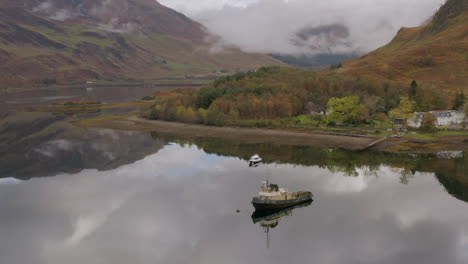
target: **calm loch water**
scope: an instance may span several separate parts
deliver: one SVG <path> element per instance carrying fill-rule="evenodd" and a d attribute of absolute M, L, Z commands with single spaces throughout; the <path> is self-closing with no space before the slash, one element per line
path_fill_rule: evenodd
<path fill-rule="evenodd" d="M 34 152 L 25 158 L 25 168 L 3 169 L 0 181 L 0 262 L 9 264 L 42 263 L 52 264 L 113 263 L 307 263 L 337 264 L 346 263 L 468 263 L 468 179 L 465 159 L 438 159 L 434 157 L 413 157 L 366 153 L 359 154 L 335 150 L 257 144 L 249 145 L 213 140 L 185 140 L 146 134 L 103 130 L 45 139 L 34 146 Z M 253 208 L 250 202 L 267 173 L 271 180 L 292 190 L 311 190 L 314 195 L 313 203 L 255 223 L 252 219 Z M 257 168 L 249 168 L 245 159 L 257 151 L 269 162 Z M 13 164 L 19 155 L 14 157 L 3 167 Z"/>
<path fill-rule="evenodd" d="M 157 91 L 169 90 L 176 88 L 173 86 L 101 86 L 94 87 L 91 85 L 80 87 L 54 88 L 41 88 L 21 91 L 12 89 L 0 89 L 0 110 L 2 113 L 21 109 L 26 107 L 30 107 L 42 105 L 48 105 L 57 102 L 86 100 L 97 100 L 109 103 L 114 103 L 130 101 L 140 99 L 144 96 L 153 94 Z"/>

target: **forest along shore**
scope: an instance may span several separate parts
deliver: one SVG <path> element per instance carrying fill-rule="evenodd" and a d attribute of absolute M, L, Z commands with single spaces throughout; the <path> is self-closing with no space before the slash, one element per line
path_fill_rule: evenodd
<path fill-rule="evenodd" d="M 132 130 L 163 133 L 195 138 L 206 137 L 236 140 L 245 143 L 273 143 L 281 145 L 316 146 L 335 148 L 339 148 L 356 151 L 367 150 L 396 153 L 419 153 L 423 154 L 436 153 L 442 151 L 461 151 L 468 152 L 468 137 L 464 136 L 453 137 L 443 137 L 436 140 L 417 140 L 405 138 L 389 138 L 383 141 L 381 137 L 359 137 L 339 135 L 331 135 L 313 132 L 281 129 L 244 128 L 234 127 L 218 127 L 144 119 L 134 114 L 127 115 L 119 115 L 76 121 L 72 123 L 81 127 L 104 128 L 122 130 Z M 379 140 L 378 144 L 368 147 Z"/>

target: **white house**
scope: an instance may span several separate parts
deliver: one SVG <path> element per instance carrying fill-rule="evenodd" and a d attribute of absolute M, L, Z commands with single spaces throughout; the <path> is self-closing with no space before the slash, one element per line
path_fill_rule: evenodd
<path fill-rule="evenodd" d="M 443 110 L 445 111 L 440 111 L 420 112 L 416 112 L 414 118 L 408 120 L 408 126 L 413 127 L 419 128 L 421 125 L 422 120 L 424 116 L 428 113 L 432 114 L 436 117 L 437 121 L 437 126 L 445 126 L 461 124 L 464 120 L 465 116 L 464 112 L 460 111 L 448 110 Z"/>
<path fill-rule="evenodd" d="M 308 102 L 306 105 L 306 109 L 309 115 L 327 115 L 327 109 L 326 107 L 320 106 L 312 102 Z"/>

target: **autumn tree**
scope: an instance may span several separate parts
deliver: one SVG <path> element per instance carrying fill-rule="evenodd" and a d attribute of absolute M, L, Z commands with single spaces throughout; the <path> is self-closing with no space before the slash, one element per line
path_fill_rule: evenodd
<path fill-rule="evenodd" d="M 426 131 L 430 131 L 435 129 L 436 127 L 437 118 L 431 113 L 429 112 L 425 114 L 422 119 L 420 129 Z"/>
<path fill-rule="evenodd" d="M 367 110 L 365 106 L 360 103 L 360 98 L 357 96 L 347 96 L 349 97 L 338 98 L 334 97 L 329 100 L 328 105 L 328 114 L 326 119 L 328 123 L 352 123 L 361 122 L 366 119 L 367 114 Z"/>

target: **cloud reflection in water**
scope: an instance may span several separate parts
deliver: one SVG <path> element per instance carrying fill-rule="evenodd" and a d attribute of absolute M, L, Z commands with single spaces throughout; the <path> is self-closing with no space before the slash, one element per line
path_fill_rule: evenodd
<path fill-rule="evenodd" d="M 296 211 L 271 232 L 273 245 L 266 250 L 263 231 L 250 220 L 252 209 L 250 202 L 265 174 L 265 168 L 249 169 L 246 162 L 239 159 L 209 155 L 193 146 L 169 145 L 158 152 L 132 164 L 108 171 L 86 170 L 73 175 L 61 175 L 51 178 L 36 179 L 18 184 L 0 184 L 0 257 L 3 263 L 15 264 L 32 263 L 123 263 L 304 263 L 309 262 L 329 264 L 344 263 L 467 263 L 468 213 L 467 204 L 448 195 L 433 175 L 417 173 L 408 185 L 401 184 L 398 173 L 394 169 L 382 166 L 373 176 L 360 169 L 356 178 L 314 167 L 269 164 L 272 180 L 293 190 L 312 190 L 316 201 L 310 206 Z"/>

